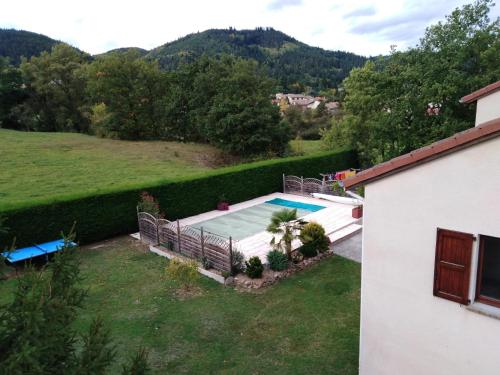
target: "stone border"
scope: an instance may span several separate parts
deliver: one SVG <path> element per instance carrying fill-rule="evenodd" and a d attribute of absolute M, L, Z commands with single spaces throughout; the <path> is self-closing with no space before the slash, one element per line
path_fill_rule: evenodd
<path fill-rule="evenodd" d="M 281 271 L 271 271 L 268 267 L 264 270 L 262 278 L 254 279 L 249 278 L 246 274 L 240 273 L 230 280 L 230 278 L 226 279 L 226 285 L 234 286 L 239 289 L 248 290 L 265 288 L 274 284 L 280 280 L 288 277 L 307 268 L 308 268 L 326 258 L 328 258 L 334 255 L 334 251 L 330 249 L 311 258 L 306 258 L 298 263 L 291 263 L 288 269 Z"/>

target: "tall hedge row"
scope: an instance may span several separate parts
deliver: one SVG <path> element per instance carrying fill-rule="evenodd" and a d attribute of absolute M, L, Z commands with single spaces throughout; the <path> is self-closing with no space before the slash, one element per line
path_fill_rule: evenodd
<path fill-rule="evenodd" d="M 13 237 L 17 238 L 16 244 L 20 246 L 52 240 L 58 237 L 61 231 L 68 231 L 76 220 L 77 239 L 81 244 L 105 239 L 117 235 L 131 233 L 137 230 L 136 207 L 140 192 L 147 191 L 157 199 L 167 218 L 171 220 L 194 215 L 215 209 L 219 197 L 223 193 L 230 203 L 236 203 L 271 193 L 282 191 L 282 174 L 316 177 L 322 172 L 338 170 L 357 166 L 357 157 L 353 151 L 342 151 L 334 153 L 325 153 L 316 155 L 264 161 L 216 170 L 200 176 L 174 180 L 161 183 L 145 185 L 139 188 L 130 188 L 104 193 L 45 203 L 23 208 L 13 209 L 0 213 L 7 218 L 6 225 L 9 229 L 8 234 L 0 236 L 0 246 L 9 245 Z"/>

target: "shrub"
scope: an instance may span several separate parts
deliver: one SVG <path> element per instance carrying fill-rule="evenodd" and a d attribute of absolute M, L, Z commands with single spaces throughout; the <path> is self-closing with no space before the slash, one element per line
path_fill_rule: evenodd
<path fill-rule="evenodd" d="M 197 281 L 199 277 L 198 270 L 198 264 L 196 261 L 192 260 L 185 262 L 180 260 L 176 258 L 172 258 L 169 262 L 166 268 L 167 277 L 179 283 L 181 287 L 186 290 L 190 290 L 194 286 Z"/>
<path fill-rule="evenodd" d="M 298 249 L 301 254 L 306 258 L 310 258 L 315 256 L 319 253 L 314 245 L 314 243 L 305 243 Z"/>
<path fill-rule="evenodd" d="M 144 212 L 148 213 L 157 218 L 161 218 L 164 216 L 161 212 L 159 204 L 155 198 L 147 192 L 143 191 L 140 195 L 140 200 L 138 204 L 138 209 L 140 212 Z"/>
<path fill-rule="evenodd" d="M 205 270 L 210 270 L 208 269 L 212 268 L 212 264 L 210 260 L 206 257 L 202 257 L 201 260 L 202 265 Z"/>
<path fill-rule="evenodd" d="M 267 256 L 267 260 L 269 264 L 270 269 L 276 271 L 280 271 L 284 270 L 288 268 L 288 260 L 286 254 L 278 250 L 273 250 L 268 252 Z"/>
<path fill-rule="evenodd" d="M 92 194 L 73 194 L 57 200 L 52 199 L 7 206 L 6 203 L 0 210 L 8 219 L 5 224 L 10 227 L 8 235 L 0 233 L 0 247 L 8 246 L 16 236 L 18 240 L 18 247 L 53 240 L 59 237 L 61 230 L 68 231 L 76 220 L 77 223 L 78 243 L 83 244 L 137 231 L 137 219 L 136 215 L 137 195 L 146 190 L 156 197 L 161 207 L 168 213 L 166 218 L 170 220 L 195 215 L 212 210 L 222 190 L 226 192 L 228 200 L 234 203 L 240 202 L 282 190 L 282 174 L 314 176 L 327 170 L 339 170 L 357 166 L 357 160 L 354 151 L 340 151 L 338 152 L 326 152 L 308 156 L 269 160 L 238 165 L 207 172 L 201 176 L 159 182 L 155 184 L 132 186 L 111 189 Z"/>
<path fill-rule="evenodd" d="M 233 276 L 244 271 L 245 267 L 245 260 L 244 255 L 240 251 L 234 250 L 233 249 L 232 260 L 231 269 L 231 273 Z"/>
<path fill-rule="evenodd" d="M 337 181 L 335 181 L 332 185 L 332 191 L 334 194 L 335 195 L 343 197 L 346 196 L 343 186 Z"/>
<path fill-rule="evenodd" d="M 311 257 L 317 255 L 318 252 L 322 253 L 328 250 L 330 242 L 328 238 L 325 234 L 324 228 L 319 224 L 314 222 L 310 222 L 303 227 L 299 237 L 303 244 L 300 249 L 300 252 L 306 257 Z"/>
<path fill-rule="evenodd" d="M 246 272 L 249 277 L 253 279 L 254 278 L 259 278 L 262 276 L 263 270 L 263 266 L 261 261 L 259 257 L 258 256 L 254 256 L 249 259 L 248 262 L 245 262 L 246 266 Z"/>

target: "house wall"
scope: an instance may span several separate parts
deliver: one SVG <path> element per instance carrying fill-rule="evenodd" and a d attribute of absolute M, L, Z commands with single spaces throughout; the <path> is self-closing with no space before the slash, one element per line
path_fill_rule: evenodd
<path fill-rule="evenodd" d="M 488 121 L 498 118 L 500 118 L 500 90 L 481 98 L 477 102 L 476 119 L 475 124 L 476 126 Z"/>
<path fill-rule="evenodd" d="M 436 229 L 441 228 L 500 237 L 500 137 L 498 137 L 368 184 L 365 191 L 362 267 L 360 362 L 360 375 L 395 374 L 457 375 L 462 374 L 500 374 L 500 320 L 480 314 L 454 302 L 433 296 Z M 475 273 L 478 241 L 475 242 L 471 285 L 475 284 Z M 470 286 L 471 299 L 475 290 L 475 286 Z"/>

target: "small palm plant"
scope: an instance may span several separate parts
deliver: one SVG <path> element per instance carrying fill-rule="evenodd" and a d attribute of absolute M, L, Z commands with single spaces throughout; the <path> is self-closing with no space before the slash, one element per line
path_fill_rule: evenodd
<path fill-rule="evenodd" d="M 306 222 L 300 219 L 297 219 L 297 209 L 290 210 L 284 209 L 274 213 L 271 219 L 271 222 L 267 228 L 267 231 L 274 234 L 280 234 L 281 236 L 280 240 L 277 243 L 274 235 L 271 241 L 271 245 L 281 250 L 285 250 L 288 260 L 292 260 L 292 241 L 298 237 L 300 231 Z"/>

